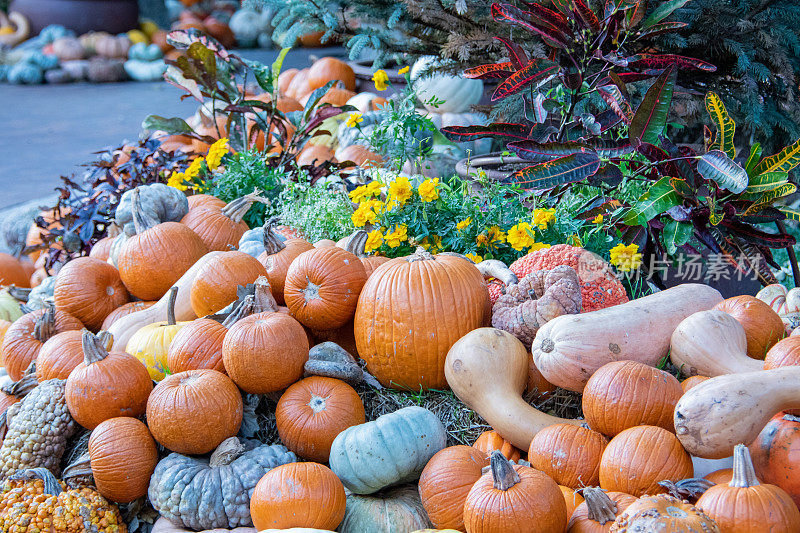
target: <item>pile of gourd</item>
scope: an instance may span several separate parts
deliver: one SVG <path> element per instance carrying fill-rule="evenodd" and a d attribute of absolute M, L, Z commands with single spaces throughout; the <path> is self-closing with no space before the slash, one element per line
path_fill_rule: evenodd
<path fill-rule="evenodd" d="M 785 336 L 792 323 L 781 319 L 796 296 L 773 287 L 758 296 L 726 299 L 706 285 L 687 284 L 630 301 L 609 267 L 575 246 L 560 245 L 531 253 L 508 267 L 494 260 L 476 264 L 457 254 L 431 255 L 421 249 L 407 257 L 389 259 L 365 254 L 363 230 L 341 241 L 309 242 L 272 219 L 263 228 L 248 228 L 241 218 L 259 198 L 255 193 L 227 204 L 209 195 L 190 196 L 164 185 L 147 185 L 125 192 L 115 213 L 119 234 L 97 242 L 88 256 L 69 261 L 26 296 L 32 310 L 18 305 L 31 278 L 31 264 L 0 254 L 0 284 L 17 286 L 0 294 L 2 361 L 9 378 L 0 395 L 5 421 L 0 456 L 0 526 L 9 531 L 127 530 L 118 505 L 146 498 L 161 516 L 154 529 L 163 532 L 249 527 L 268 531 L 299 527 L 342 532 L 407 532 L 429 528 L 469 532 L 800 531 L 799 420 L 800 336 Z M 369 421 L 357 388 L 369 373 L 383 386 L 412 391 L 449 388 L 492 427 L 471 446 L 448 446 L 448 431 L 437 416 L 423 407 L 406 407 Z M 583 420 L 563 419 L 537 410 L 522 398 L 524 390 L 552 391 L 557 387 L 582 394 Z M 264 395 L 278 402 L 274 410 L 279 442 L 260 442 L 242 424 L 251 400 Z M 87 453 L 67 466 L 63 458 L 74 434 L 90 430 Z M 688 379 L 682 383 L 660 367 L 668 358 Z"/>

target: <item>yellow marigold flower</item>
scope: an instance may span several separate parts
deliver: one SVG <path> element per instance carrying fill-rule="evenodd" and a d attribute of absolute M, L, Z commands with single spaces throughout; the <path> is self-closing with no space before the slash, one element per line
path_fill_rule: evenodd
<path fill-rule="evenodd" d="M 569 244 L 576 247 L 583 247 L 582 242 L 580 238 L 577 234 L 572 234 L 568 239 L 568 244 Z"/>
<path fill-rule="evenodd" d="M 375 250 L 379 248 L 384 242 L 384 238 L 379 228 L 368 233 L 368 237 L 365 246 L 365 252 L 370 252 Z"/>
<path fill-rule="evenodd" d="M 610 250 L 610 261 L 619 271 L 626 272 L 639 268 L 642 263 L 642 255 L 639 251 L 639 248 L 637 244 L 624 245 L 620 243 Z"/>
<path fill-rule="evenodd" d="M 410 68 L 409 66 L 406 66 L 402 68 L 397 72 L 401 75 L 404 75 L 409 72 Z"/>
<path fill-rule="evenodd" d="M 482 180 L 487 178 L 487 174 L 484 169 L 479 169 L 477 172 L 477 178 Z"/>
<path fill-rule="evenodd" d="M 542 230 L 546 229 L 551 222 L 555 220 L 555 209 L 535 209 L 533 216 L 533 222 L 538 228 Z"/>
<path fill-rule="evenodd" d="M 529 252 L 533 252 L 542 249 L 550 248 L 552 246 L 549 244 L 539 242 L 535 242 L 532 246 L 529 247 Z"/>
<path fill-rule="evenodd" d="M 604 216 L 602 214 L 598 214 L 592 221 L 593 223 L 598 225 L 602 224 L 604 220 Z"/>
<path fill-rule="evenodd" d="M 376 71 L 372 77 L 376 90 L 383 91 L 387 89 L 387 83 L 389 82 L 389 78 L 386 72 L 382 69 Z"/>
<path fill-rule="evenodd" d="M 407 225 L 398 225 L 392 232 L 385 235 L 384 238 L 386 243 L 389 247 L 394 248 L 400 246 L 400 244 L 408 239 L 407 230 Z"/>
<path fill-rule="evenodd" d="M 483 234 L 479 234 L 476 238 L 476 244 L 480 247 L 488 247 L 489 245 L 489 239 L 487 235 L 482 233 Z"/>
<path fill-rule="evenodd" d="M 409 179 L 404 176 L 398 176 L 390 186 L 388 195 L 389 199 L 402 206 L 412 195 L 412 186 Z"/>
<path fill-rule="evenodd" d="M 185 174 L 177 171 L 173 171 L 168 181 L 167 185 L 171 187 L 175 188 L 181 191 L 185 191 L 189 188 L 184 184 L 186 178 Z"/>
<path fill-rule="evenodd" d="M 531 224 L 526 222 L 522 222 L 517 224 L 509 229 L 507 239 L 512 248 L 518 251 L 531 247 L 534 244 L 533 231 Z"/>
<path fill-rule="evenodd" d="M 202 168 L 202 164 L 204 160 L 202 157 L 198 157 L 191 162 L 189 166 L 184 173 L 187 181 L 191 180 L 199 174 Z"/>
<path fill-rule="evenodd" d="M 479 255 L 474 253 L 468 253 L 464 256 L 471 260 L 475 263 L 479 263 L 483 260 L 482 256 Z"/>
<path fill-rule="evenodd" d="M 471 217 L 467 217 L 469 218 L 463 220 L 456 225 L 457 230 L 462 230 L 469 226 L 472 222 Z"/>
<path fill-rule="evenodd" d="M 229 151 L 229 140 L 226 138 L 222 138 L 210 146 L 206 158 L 206 162 L 210 171 L 218 168 L 224 155 L 226 155 Z"/>
<path fill-rule="evenodd" d="M 362 113 L 354 112 L 349 115 L 349 116 L 345 124 L 351 128 L 356 126 L 363 121 Z"/>
<path fill-rule="evenodd" d="M 441 237 L 437 235 L 433 235 L 429 236 L 425 236 L 420 243 L 421 246 L 427 250 L 429 250 L 433 253 L 436 253 L 442 249 L 442 244 Z"/>
<path fill-rule="evenodd" d="M 358 187 L 349 193 L 349 198 L 354 202 L 359 203 L 368 197 L 367 185 L 363 185 Z"/>
<path fill-rule="evenodd" d="M 506 235 L 498 226 L 494 225 L 489 228 L 488 233 L 489 242 L 492 243 L 499 242 L 501 243 L 506 241 Z"/>
<path fill-rule="evenodd" d="M 376 214 L 380 214 L 384 212 L 386 205 L 381 200 L 377 199 L 367 199 L 362 204 L 373 210 Z"/>
<path fill-rule="evenodd" d="M 372 181 L 366 185 L 367 196 L 372 196 L 376 195 L 380 193 L 383 187 L 383 183 L 379 181 Z"/>
<path fill-rule="evenodd" d="M 363 227 L 368 223 L 372 223 L 376 220 L 377 216 L 370 205 L 362 203 L 355 211 L 351 217 L 353 224 L 357 227 Z"/>
<path fill-rule="evenodd" d="M 418 192 L 422 201 L 425 202 L 430 202 L 435 200 L 439 198 L 438 186 L 439 182 L 439 178 L 435 178 L 431 179 L 430 178 L 424 181 L 418 188 Z"/>

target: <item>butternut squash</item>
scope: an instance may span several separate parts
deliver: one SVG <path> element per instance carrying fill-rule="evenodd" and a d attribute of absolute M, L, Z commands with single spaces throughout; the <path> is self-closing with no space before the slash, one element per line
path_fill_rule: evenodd
<path fill-rule="evenodd" d="M 700 383 L 685 393 L 676 405 L 674 416 L 676 434 L 687 451 L 698 457 L 717 459 L 730 456 L 736 444 L 751 444 L 770 419 L 777 413 L 784 410 L 800 408 L 800 367 L 790 366 L 768 370 L 719 376 Z"/>
<path fill-rule="evenodd" d="M 571 391 L 581 392 L 589 378 L 600 367 L 610 362 L 622 360 L 631 360 L 655 366 L 669 353 L 671 334 L 684 318 L 696 312 L 710 309 L 723 300 L 721 294 L 710 286 L 699 284 L 684 284 L 622 304 L 599 310 L 576 315 L 563 315 L 547 322 L 537 333 L 532 345 L 532 353 L 535 364 L 547 381 Z"/>
<path fill-rule="evenodd" d="M 123 352 L 132 336 L 143 327 L 158 322 L 164 322 L 168 320 L 169 301 L 172 290 L 170 288 L 165 295 L 152 306 L 124 317 L 114 322 L 108 331 L 113 335 L 114 343 L 111 351 Z M 180 321 L 189 321 L 197 318 L 192 308 L 191 301 L 191 289 L 195 279 L 204 265 L 212 258 L 224 252 L 214 251 L 206 254 L 197 261 L 173 286 L 178 288 L 178 293 L 175 302 L 175 320 Z"/>
<path fill-rule="evenodd" d="M 670 346 L 670 357 L 673 364 L 678 367 L 683 374 L 689 376 L 700 375 L 712 377 L 728 374 L 757 371 L 764 369 L 764 361 L 751 358 L 747 355 L 747 340 L 745 330 L 739 321 L 725 312 L 717 310 L 709 310 L 695 313 L 683 320 L 672 334 Z"/>
<path fill-rule="evenodd" d="M 479 328 L 465 335 L 451 347 L 445 361 L 445 374 L 448 384 L 459 399 L 486 420 L 498 434 L 518 448 L 527 450 L 533 437 L 542 429 L 553 424 L 564 423 L 579 425 L 582 421 L 565 419 L 542 413 L 524 401 L 522 395 L 528 381 L 528 354 L 522 343 L 510 333 L 493 328 Z"/>

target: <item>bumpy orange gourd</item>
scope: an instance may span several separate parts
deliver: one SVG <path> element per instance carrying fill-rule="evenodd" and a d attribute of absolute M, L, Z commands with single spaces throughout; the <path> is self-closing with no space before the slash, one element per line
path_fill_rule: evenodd
<path fill-rule="evenodd" d="M 150 479 L 158 461 L 158 453 L 155 442 L 146 425 L 137 419 L 129 417 L 119 417 L 109 419 L 101 423 L 92 431 L 88 444 L 88 450 L 93 478 L 99 493 L 111 501 L 123 503 L 131 502 L 147 494 Z"/>
<path fill-rule="evenodd" d="M 436 453 L 427 463 L 419 479 L 419 491 L 423 507 L 434 526 L 440 529 L 449 529 L 464 530 L 463 511 L 464 503 L 471 488 L 482 475 L 482 468 L 489 465 L 489 456 L 476 448 L 462 445 L 458 445 L 445 448 Z"/>
<path fill-rule="evenodd" d="M 243 411 L 243 403 L 241 395 L 235 384 L 225 375 L 214 370 L 204 369 L 187 371 L 169 375 L 154 388 L 147 402 L 147 422 L 153 437 L 169 450 L 184 454 L 204 454 L 213 450 L 224 440 L 237 434 L 242 421 Z"/>
<path fill-rule="evenodd" d="M 560 485 L 564 485 L 574 489 L 598 484 L 600 460 L 608 441 L 602 434 L 584 427 L 568 424 L 555 424 L 544 429 L 534 436 L 528 452 L 528 460 L 532 466 L 550 476 Z"/>
<path fill-rule="evenodd" d="M 655 496 L 644 496 L 632 503 L 625 511 L 620 514 L 611 526 L 609 532 L 616 533 L 662 532 L 677 533 L 724 533 L 716 522 L 694 505 L 687 501 L 683 501 L 667 494 L 659 494 Z"/>
<path fill-rule="evenodd" d="M 750 445 L 750 452 L 757 476 L 765 483 L 776 485 L 788 493 L 793 499 L 796 505 L 800 508 L 800 417 L 785 413 L 777 413 L 766 425 L 759 435 Z"/>
<path fill-rule="evenodd" d="M 58 273 L 54 290 L 54 300 L 57 308 L 67 312 L 79 319 L 88 328 L 96 332 L 100 329 L 106 317 L 117 308 L 128 302 L 130 298 L 127 290 L 120 277 L 118 270 L 112 265 L 99 259 L 88 257 L 79 257 L 65 264 Z"/>
<path fill-rule="evenodd" d="M 284 289 L 287 272 L 292 262 L 301 254 L 314 248 L 312 244 L 303 239 L 291 238 L 284 240 L 280 238 L 278 233 L 274 229 L 278 219 L 271 219 L 264 225 L 264 236 L 263 243 L 266 250 L 258 256 L 258 261 L 264 265 L 273 296 L 278 304 L 282 305 L 285 303 L 284 296 Z"/>
<path fill-rule="evenodd" d="M 684 392 L 677 379 L 668 373 L 645 364 L 633 361 L 617 361 L 606 364 L 596 371 L 587 382 L 583 393 L 582 404 L 584 415 L 590 428 L 612 437 L 629 428 L 639 425 L 655 425 L 674 432 L 673 421 L 673 413 L 675 405 Z"/>
<path fill-rule="evenodd" d="M 600 486 L 606 490 L 622 492 L 638 497 L 647 494 L 659 494 L 667 491 L 657 483 L 664 480 L 677 481 L 692 477 L 694 469 L 690 455 L 686 452 L 675 435 L 662 428 L 654 426 L 637 426 L 623 431 L 610 441 L 602 455 L 599 472 Z"/>
<path fill-rule="evenodd" d="M 759 533 L 768 531 L 772 533 L 791 533 L 800 531 L 800 511 L 787 493 L 776 485 L 761 484 L 756 478 L 750 455 L 746 446 L 742 444 L 735 446 L 734 453 L 733 477 L 728 484 L 717 484 L 710 488 L 701 496 L 696 505 L 715 521 L 725 533 Z"/>
<path fill-rule="evenodd" d="M 74 369 L 66 380 L 65 399 L 71 415 L 80 425 L 88 429 L 93 429 L 102 422 L 111 418 L 122 416 L 138 417 L 144 414 L 149 395 L 153 388 L 152 383 L 146 369 L 137 359 L 126 353 L 116 352 L 108 353 L 102 340 L 92 334 L 88 330 L 84 330 L 82 338 L 84 361 Z"/>
<path fill-rule="evenodd" d="M 714 308 L 729 314 L 738 320 L 744 328 L 747 338 L 747 355 L 755 359 L 763 359 L 771 347 L 786 335 L 783 322 L 779 315 L 767 304 L 755 297 L 746 295 L 726 299 Z"/>
<path fill-rule="evenodd" d="M 619 492 L 607 492 L 595 486 L 584 489 L 583 494 L 586 501 L 578 506 L 568 522 L 567 533 L 608 533 L 615 519 L 638 499 L 633 496 Z"/>
<path fill-rule="evenodd" d="M 259 531 L 267 529 L 310 528 L 334 530 L 344 518 L 346 498 L 343 484 L 329 468 L 318 463 L 303 462 L 285 464 L 272 469 L 263 476 L 254 489 L 250 502 L 250 511 L 254 527 Z"/>
<path fill-rule="evenodd" d="M 489 430 L 481 433 L 472 446 L 483 453 L 488 458 L 494 450 L 499 450 L 508 459 L 512 461 L 517 461 L 520 459 L 522 452 L 501 436 L 494 430 Z"/>
<path fill-rule="evenodd" d="M 277 429 L 281 440 L 287 448 L 303 459 L 324 463 L 328 461 L 332 442 L 339 433 L 348 428 L 365 422 L 364 406 L 357 392 L 350 385 L 338 379 L 319 376 L 311 376 L 291 385 L 281 396 L 275 411 Z"/>
<path fill-rule="evenodd" d="M 189 370 L 211 369 L 226 373 L 222 356 L 222 344 L 228 329 L 220 323 L 212 319 L 197 319 L 182 327 L 171 341 L 167 354 L 167 366 L 173 374 Z"/>
<path fill-rule="evenodd" d="M 260 276 L 266 275 L 266 270 L 260 262 L 248 254 L 238 251 L 227 251 L 212 258 L 202 266 L 195 279 L 191 289 L 191 303 L 193 311 L 199 318 L 218 312 L 229 304 L 237 299 L 237 287 L 252 283 Z"/>
<path fill-rule="evenodd" d="M 488 306 L 488 292 L 482 275 L 471 262 L 459 257 L 443 255 L 434 256 L 420 249 L 409 257 L 396 258 L 379 267 L 368 279 L 359 298 L 355 319 L 355 336 L 359 355 L 367 362 L 367 368 L 384 386 L 407 387 L 416 390 L 420 388 L 447 388 L 444 363 L 448 352 L 455 342 L 469 332 L 485 324 Z M 442 313 L 447 309 L 459 311 Z"/>

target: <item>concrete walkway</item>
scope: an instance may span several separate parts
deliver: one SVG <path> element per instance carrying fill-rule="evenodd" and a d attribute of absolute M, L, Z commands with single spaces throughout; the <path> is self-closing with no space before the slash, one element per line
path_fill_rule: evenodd
<path fill-rule="evenodd" d="M 0 84 L 0 133 L 0 210 L 48 196 L 61 183 L 59 177 L 79 171 L 78 165 L 92 161 L 93 152 L 138 138 L 142 121 L 149 114 L 186 117 L 195 111 L 198 103 L 192 99 L 180 100 L 181 91 L 165 82 L 147 83 L 128 82 L 112 84 L 85 84 L 22 86 Z M 319 57 L 329 55 L 344 57 L 345 50 L 338 48 L 292 49 L 284 64 L 284 68 L 308 66 L 310 54 Z M 272 63 L 278 50 L 246 50 L 239 53 L 248 59 Z"/>

